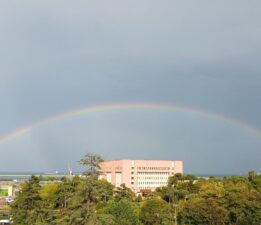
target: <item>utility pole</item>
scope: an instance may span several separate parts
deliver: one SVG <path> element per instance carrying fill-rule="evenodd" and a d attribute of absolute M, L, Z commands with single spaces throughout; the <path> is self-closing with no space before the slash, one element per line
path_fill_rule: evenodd
<path fill-rule="evenodd" d="M 175 225 L 179 225 L 177 223 L 177 210 L 176 210 L 178 205 L 177 204 L 173 204 L 173 205 L 175 212 Z"/>

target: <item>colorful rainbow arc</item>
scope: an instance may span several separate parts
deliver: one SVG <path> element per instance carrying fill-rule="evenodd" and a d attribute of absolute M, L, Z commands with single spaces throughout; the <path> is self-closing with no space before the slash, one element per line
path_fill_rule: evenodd
<path fill-rule="evenodd" d="M 66 112 L 52 116 L 46 118 L 42 120 L 14 130 L 0 137 L 0 144 L 7 141 L 11 140 L 29 131 L 30 130 L 40 126 L 46 123 L 54 121 L 63 119 L 69 117 L 73 117 L 79 115 L 98 112 L 114 110 L 142 109 L 151 109 L 172 110 L 182 112 L 190 113 L 205 117 L 212 120 L 215 120 L 224 122 L 256 134 L 256 135 L 261 136 L 261 130 L 258 129 L 248 124 L 238 120 L 224 116 L 188 106 L 171 104 L 157 103 L 142 103 L 113 103 L 105 104 L 90 106 L 71 111 Z"/>

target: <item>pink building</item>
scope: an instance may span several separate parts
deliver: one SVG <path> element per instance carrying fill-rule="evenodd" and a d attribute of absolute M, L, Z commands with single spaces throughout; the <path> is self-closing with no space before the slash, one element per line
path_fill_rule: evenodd
<path fill-rule="evenodd" d="M 183 173 L 183 161 L 175 161 L 153 160 L 115 160 L 111 161 L 106 161 L 100 164 L 100 178 L 105 179 L 113 184 L 117 187 L 124 183 L 127 187 L 131 188 L 134 192 L 138 193 L 142 190 L 150 190 L 154 191 L 158 187 L 167 185 L 168 177 L 173 175 L 177 173 Z"/>

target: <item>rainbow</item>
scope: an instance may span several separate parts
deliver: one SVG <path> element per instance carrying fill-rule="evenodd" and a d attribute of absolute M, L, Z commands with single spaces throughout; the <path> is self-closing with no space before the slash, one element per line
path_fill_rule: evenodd
<path fill-rule="evenodd" d="M 29 131 L 46 123 L 64 119 L 64 118 L 71 117 L 93 113 L 107 111 L 119 110 L 140 109 L 148 109 L 153 110 L 157 109 L 164 110 L 170 110 L 178 112 L 182 112 L 195 114 L 213 120 L 224 122 L 236 127 L 246 130 L 255 134 L 261 137 L 261 130 L 247 123 L 231 118 L 218 114 L 210 112 L 200 109 L 192 107 L 181 105 L 174 104 L 156 103 L 149 103 L 135 102 L 133 103 L 110 103 L 90 106 L 82 108 L 77 109 L 72 111 L 65 112 L 48 117 L 36 122 L 32 123 L 20 128 L 14 130 L 0 137 L 0 144 L 14 139 L 19 136 L 20 136 Z"/>

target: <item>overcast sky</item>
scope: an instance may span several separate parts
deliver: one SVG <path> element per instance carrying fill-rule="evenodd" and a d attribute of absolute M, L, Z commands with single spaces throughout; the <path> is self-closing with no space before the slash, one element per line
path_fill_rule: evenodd
<path fill-rule="evenodd" d="M 151 0 L 103 1 L 20 1 L 0 1 L 0 136 L 50 116 L 88 106 L 116 102 L 154 102 L 185 105 L 239 120 L 261 130 L 261 0 L 243 1 L 238 0 L 158 1 Z M 66 170 L 68 161 L 76 171 L 81 169 L 76 162 L 87 152 L 99 153 L 106 159 L 125 158 L 140 159 L 183 159 L 186 173 L 245 173 L 251 169 L 261 173 L 261 136 L 257 134 L 225 122 L 212 120 L 201 115 L 164 110 L 133 110 L 129 109 L 99 112 L 65 119 L 44 124 L 6 142 L 0 143 L 0 171 L 41 171 Z"/>

